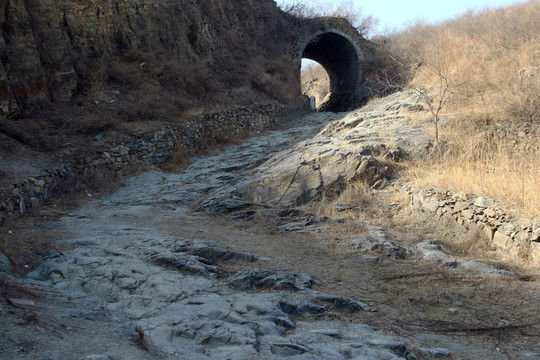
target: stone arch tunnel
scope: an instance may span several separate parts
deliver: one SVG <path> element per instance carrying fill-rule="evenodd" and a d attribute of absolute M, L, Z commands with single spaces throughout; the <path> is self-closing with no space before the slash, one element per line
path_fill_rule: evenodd
<path fill-rule="evenodd" d="M 331 111 L 341 111 L 348 110 L 355 101 L 355 96 L 361 72 L 359 59 L 361 55 L 361 52 L 350 38 L 346 35 L 335 30 L 330 30 L 315 34 L 308 42 L 303 51 L 302 58 L 313 60 L 321 64 L 328 74 L 330 81 L 330 98 L 326 103 L 322 105 L 322 110 Z"/>
<path fill-rule="evenodd" d="M 365 90 L 363 85 L 364 77 L 363 71 L 366 66 L 366 61 L 363 48 L 369 51 L 368 41 L 362 37 L 354 27 L 347 20 L 336 18 L 320 18 L 312 19 L 309 28 L 299 46 L 298 52 L 299 62 L 303 59 L 308 59 L 318 62 L 326 71 L 330 80 L 330 96 L 324 104 L 320 104 L 319 110 L 339 112 L 353 109 L 366 100 Z"/>

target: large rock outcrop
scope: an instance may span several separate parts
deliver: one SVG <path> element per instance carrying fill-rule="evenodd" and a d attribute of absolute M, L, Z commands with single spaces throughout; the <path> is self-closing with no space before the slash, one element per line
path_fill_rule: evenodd
<path fill-rule="evenodd" d="M 413 93 L 398 93 L 388 97 L 383 101 L 369 105 L 328 124 L 321 132 L 311 139 L 300 142 L 294 146 L 274 154 L 244 177 L 213 190 L 199 206 L 200 210 L 208 209 L 219 212 L 233 211 L 254 204 L 269 206 L 289 207 L 339 195 L 348 184 L 358 181 L 365 183 L 375 189 L 383 189 L 392 178 L 394 170 L 392 164 L 408 156 L 418 157 L 427 152 L 431 146 L 431 141 L 419 128 L 401 126 L 406 116 L 400 112 L 404 109 L 415 109 L 418 105 Z"/>

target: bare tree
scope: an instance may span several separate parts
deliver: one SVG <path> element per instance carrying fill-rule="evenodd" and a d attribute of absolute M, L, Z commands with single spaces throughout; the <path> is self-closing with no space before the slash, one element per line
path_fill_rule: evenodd
<path fill-rule="evenodd" d="M 288 1 L 278 1 L 278 4 L 283 11 L 302 18 L 327 17 L 334 17 L 343 18 L 349 21 L 358 31 L 362 35 L 366 37 L 379 25 L 379 20 L 371 16 L 363 16 L 361 9 L 356 7 L 354 1 L 343 1 L 336 6 L 330 4 L 324 5 L 318 4 L 317 6 L 313 0 L 310 4 L 307 0 L 290 0 Z"/>
<path fill-rule="evenodd" d="M 420 71 L 424 71 L 428 72 L 430 76 L 435 78 L 435 84 L 431 87 L 427 87 L 423 85 L 411 87 L 418 96 L 419 100 L 426 104 L 432 116 L 432 122 L 435 128 L 435 143 L 441 156 L 441 149 L 439 135 L 439 125 L 441 112 L 450 99 L 464 82 L 457 72 L 457 66 L 453 64 L 449 64 L 447 60 L 443 58 L 439 47 L 430 55 L 426 56 Z"/>
<path fill-rule="evenodd" d="M 309 4 L 305 1 L 301 0 L 291 0 L 289 1 L 278 1 L 278 6 L 284 11 L 288 13 L 298 17 L 303 18 L 315 17 L 320 16 L 316 10 L 315 11 L 315 6 Z"/>
<path fill-rule="evenodd" d="M 367 37 L 379 24 L 379 20 L 371 16 L 365 16 L 360 8 L 356 7 L 354 1 L 342 1 L 338 6 L 331 11 L 329 11 L 328 16 L 340 17 L 348 20 L 357 30 L 361 35 Z"/>

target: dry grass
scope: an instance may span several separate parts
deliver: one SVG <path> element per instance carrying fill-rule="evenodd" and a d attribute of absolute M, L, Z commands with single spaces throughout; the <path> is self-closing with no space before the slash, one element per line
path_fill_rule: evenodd
<path fill-rule="evenodd" d="M 507 206 L 529 216 L 540 217 L 540 156 L 540 34 L 540 1 L 532 1 L 503 9 L 483 11 L 479 13 L 470 12 L 459 18 L 436 26 L 423 24 L 414 25 L 402 32 L 390 35 L 383 43 L 385 50 L 390 52 L 399 65 L 389 69 L 394 72 L 388 78 L 407 71 L 415 76 L 408 86 L 413 88 L 421 86 L 432 89 L 433 101 L 437 101 L 440 95 L 437 90 L 443 73 L 456 87 L 456 91 L 439 115 L 450 120 L 449 124 L 441 129 L 441 141 L 447 144 L 443 153 L 426 162 L 414 164 L 408 173 L 421 187 L 439 187 L 478 194 L 500 200 Z M 396 88 L 403 85 L 397 82 L 392 85 Z"/>
<path fill-rule="evenodd" d="M 309 204 L 306 211 L 321 217 L 338 218 L 348 214 L 348 210 L 360 207 L 367 203 L 372 197 L 369 185 L 362 181 L 356 181 L 348 184 L 337 196 L 329 198 L 324 198 L 320 201 Z"/>
<path fill-rule="evenodd" d="M 474 154 L 462 150 L 467 149 L 472 150 L 478 147 L 480 141 L 474 137 L 470 136 L 454 140 L 462 142 L 454 145 L 459 150 L 464 151 L 457 154 L 447 154 L 442 160 L 424 161 L 412 164 L 407 173 L 419 187 L 436 187 L 476 194 L 497 199 L 506 207 L 514 209 L 522 215 L 540 218 L 540 159 L 531 154 L 506 151 L 500 148 L 485 151 L 484 155 L 477 159 Z"/>

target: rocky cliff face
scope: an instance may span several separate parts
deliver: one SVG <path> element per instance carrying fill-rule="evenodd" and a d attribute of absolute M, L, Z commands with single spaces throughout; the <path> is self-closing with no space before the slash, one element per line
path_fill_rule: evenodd
<path fill-rule="evenodd" d="M 0 5 L 0 19 L 2 32 L 0 38 L 0 110 L 5 115 L 32 107 L 35 103 L 68 102 L 79 96 L 88 96 L 94 101 L 145 103 L 144 94 L 161 92 L 163 97 L 174 102 L 167 110 L 185 110 L 189 101 L 202 102 L 204 98 L 227 104 L 231 96 L 248 100 L 264 97 L 287 101 L 298 91 L 296 81 L 290 81 L 290 77 L 297 77 L 288 66 L 291 40 L 284 29 L 288 26 L 287 15 L 281 12 L 272 0 L 247 1 L 211 0 L 150 0 L 143 2 L 132 0 L 82 0 L 68 1 L 46 0 L 1 0 Z"/>

